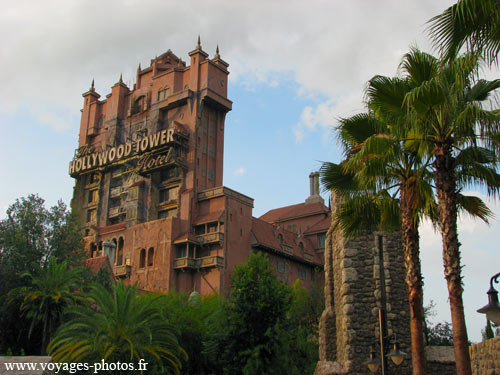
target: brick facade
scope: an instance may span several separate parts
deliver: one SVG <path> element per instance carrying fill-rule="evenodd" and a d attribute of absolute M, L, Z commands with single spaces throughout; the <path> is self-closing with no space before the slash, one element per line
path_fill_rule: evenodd
<path fill-rule="evenodd" d="M 134 86 L 130 89 L 120 78 L 103 101 L 94 88 L 94 82 L 83 97 L 78 148 L 69 166 L 69 174 L 76 179 L 71 207 L 77 214 L 85 232 L 85 242 L 90 259 L 108 256 L 115 276 L 146 291 L 197 291 L 202 294 L 223 293 L 229 289 L 229 276 L 235 265 L 242 263 L 252 251 L 261 251 L 269 255 L 271 264 L 280 278 L 292 284 L 298 277 L 307 288 L 322 268 L 323 260 L 324 238 L 327 228 L 324 223 L 329 214 L 317 192 L 317 174 L 311 175 L 311 185 L 315 193 L 304 203 L 279 209 L 279 220 L 252 217 L 253 199 L 222 185 L 223 172 L 225 118 L 233 103 L 227 98 L 229 66 L 220 56 L 218 48 L 213 58 L 203 51 L 200 41 L 189 54 L 189 65 L 170 50 L 151 60 L 150 66 L 143 69 L 139 64 Z"/>

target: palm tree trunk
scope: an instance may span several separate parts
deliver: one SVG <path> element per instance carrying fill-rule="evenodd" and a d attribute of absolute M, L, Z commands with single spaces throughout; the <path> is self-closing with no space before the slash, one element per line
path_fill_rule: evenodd
<path fill-rule="evenodd" d="M 418 225 L 413 219 L 413 204 L 415 197 L 414 189 L 407 182 L 402 185 L 400 206 L 402 235 L 406 272 L 406 276 L 405 280 L 407 285 L 410 309 L 410 328 L 411 338 L 412 366 L 414 375 L 426 375 L 426 361 L 425 357 L 423 332 L 424 324 L 423 295 L 423 286 L 421 272 L 421 266 L 419 252 L 419 240 Z"/>
<path fill-rule="evenodd" d="M 454 347 L 456 362 L 457 374 L 464 375 L 471 375 L 471 369 L 468 340 L 464 314 L 462 295 L 463 290 L 462 283 L 460 256 L 457 228 L 457 204 L 456 181 L 454 172 L 455 164 L 451 152 L 451 148 L 449 144 L 436 145 L 435 153 L 436 157 L 434 164 L 435 170 L 435 179 L 439 211 L 439 218 L 442 237 L 443 249 L 443 259 L 445 278 L 447 282 L 450 304 L 453 333 Z"/>

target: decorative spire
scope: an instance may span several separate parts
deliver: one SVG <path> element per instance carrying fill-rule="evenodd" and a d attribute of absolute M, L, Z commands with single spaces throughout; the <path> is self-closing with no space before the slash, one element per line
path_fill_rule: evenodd
<path fill-rule="evenodd" d="M 201 42 L 200 35 L 198 35 L 198 39 L 196 49 L 200 49 L 202 48 L 201 46 Z"/>
<path fill-rule="evenodd" d="M 216 48 L 216 52 L 214 58 L 215 59 L 220 59 L 219 48 L 218 44 Z"/>
<path fill-rule="evenodd" d="M 91 84 L 90 91 L 94 91 L 95 90 L 94 85 L 94 79 L 93 77 Z"/>
<path fill-rule="evenodd" d="M 139 73 L 141 70 L 141 64 L 139 63 L 137 70 Z"/>
<path fill-rule="evenodd" d="M 120 74 L 119 83 L 122 84 L 123 84 L 122 73 Z"/>

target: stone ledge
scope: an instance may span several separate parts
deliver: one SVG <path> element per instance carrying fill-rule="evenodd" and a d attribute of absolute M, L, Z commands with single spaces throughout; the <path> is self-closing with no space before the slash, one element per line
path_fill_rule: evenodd
<path fill-rule="evenodd" d="M 455 359 L 454 348 L 453 346 L 425 346 L 425 354 L 427 361 L 433 362 L 448 363 L 455 363 Z"/>

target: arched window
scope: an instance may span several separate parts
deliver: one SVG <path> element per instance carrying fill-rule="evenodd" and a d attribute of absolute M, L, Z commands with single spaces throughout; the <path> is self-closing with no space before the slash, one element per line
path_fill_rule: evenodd
<path fill-rule="evenodd" d="M 141 249 L 140 254 L 139 266 L 140 268 L 144 268 L 145 267 L 146 257 L 146 251 L 145 249 Z"/>
<path fill-rule="evenodd" d="M 304 251 L 304 246 L 302 242 L 299 242 L 298 246 L 300 251 L 303 253 Z"/>
<path fill-rule="evenodd" d="M 281 244 L 283 244 L 283 238 L 282 234 L 279 234 L 278 237 L 278 242 Z"/>
<path fill-rule="evenodd" d="M 90 256 L 91 258 L 95 258 L 97 254 L 96 255 L 97 251 L 97 247 L 95 243 L 91 243 L 90 246 Z"/>
<path fill-rule="evenodd" d="M 123 264 L 123 253 L 124 241 L 123 237 L 120 237 L 118 241 L 117 259 L 117 263 L 115 263 L 119 266 Z"/>
<path fill-rule="evenodd" d="M 149 248 L 148 253 L 147 263 L 148 267 L 149 267 L 153 266 L 154 250 L 154 248 Z"/>

